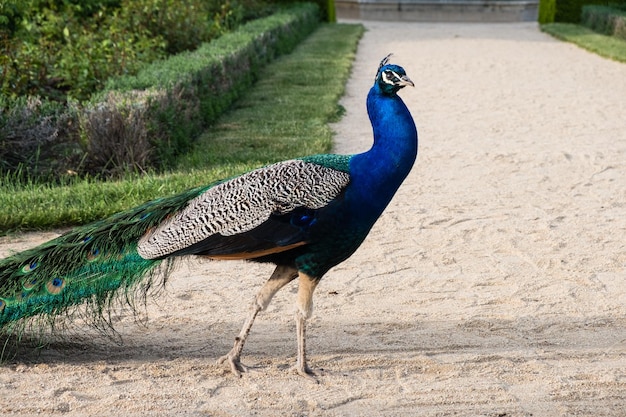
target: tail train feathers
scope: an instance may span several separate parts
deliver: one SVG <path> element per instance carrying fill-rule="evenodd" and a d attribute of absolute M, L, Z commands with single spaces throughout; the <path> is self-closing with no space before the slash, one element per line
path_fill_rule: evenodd
<path fill-rule="evenodd" d="M 147 231 L 164 221 L 172 212 L 180 210 L 189 200 L 204 191 L 204 187 L 171 197 L 155 200 L 130 210 L 115 215 L 107 219 L 78 228 L 37 247 L 14 255 L 0 261 L 0 327 L 7 333 L 16 327 L 15 323 L 33 316 L 45 315 L 54 316 L 67 312 L 69 307 L 83 303 L 92 304 L 95 314 L 103 314 L 103 307 L 122 293 L 131 303 L 132 292 L 141 281 L 148 287 L 151 272 L 161 261 L 143 259 L 137 252 L 137 242 Z"/>

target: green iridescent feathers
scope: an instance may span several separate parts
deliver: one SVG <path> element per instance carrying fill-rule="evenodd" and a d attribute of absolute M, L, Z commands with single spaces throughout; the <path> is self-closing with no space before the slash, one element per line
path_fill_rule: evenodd
<path fill-rule="evenodd" d="M 146 231 L 162 222 L 167 216 L 185 206 L 189 200 L 204 191 L 207 187 L 201 187 L 173 197 L 155 200 L 133 209 L 119 213 L 107 219 L 81 227 L 32 249 L 14 255 L 0 261 L 0 328 L 10 334 L 24 318 L 42 315 L 52 316 L 67 312 L 69 307 L 82 303 L 90 304 L 95 313 L 104 315 L 103 310 L 115 297 L 122 295 L 131 303 L 132 293 L 140 282 L 142 286 L 150 286 L 150 280 L 143 280 L 159 262 L 141 258 L 136 251 L 137 241 Z"/>
<path fill-rule="evenodd" d="M 304 161 L 316 164 L 339 171 L 349 173 L 349 165 L 352 155 L 324 154 L 319 154 L 317 155 L 313 155 L 301 158 L 300 159 Z"/>

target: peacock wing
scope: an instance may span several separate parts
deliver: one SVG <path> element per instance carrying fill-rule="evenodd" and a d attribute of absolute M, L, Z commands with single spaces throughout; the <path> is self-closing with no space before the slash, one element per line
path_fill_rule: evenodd
<path fill-rule="evenodd" d="M 144 259 L 157 259 L 172 255 L 199 254 L 219 258 L 247 258 L 287 249 L 306 243 L 306 229 L 313 219 L 314 211 L 323 208 L 340 195 L 350 181 L 349 173 L 306 160 L 289 160 L 258 169 L 214 186 L 190 201 L 187 206 L 146 234 L 140 239 L 137 250 Z"/>

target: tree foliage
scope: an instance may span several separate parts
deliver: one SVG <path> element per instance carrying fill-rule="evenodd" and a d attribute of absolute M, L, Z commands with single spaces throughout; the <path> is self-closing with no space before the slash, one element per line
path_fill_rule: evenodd
<path fill-rule="evenodd" d="M 235 28 L 246 20 L 268 14 L 272 10 L 267 4 L 256 0 L 129 0 L 0 0 L 0 88 L 3 95 L 11 97 L 31 95 L 61 101 L 71 98 L 81 101 L 88 99 L 92 93 L 102 88 L 107 79 L 113 76 L 133 74 L 148 63 L 172 54 L 197 48 L 201 43 L 209 41 Z"/>

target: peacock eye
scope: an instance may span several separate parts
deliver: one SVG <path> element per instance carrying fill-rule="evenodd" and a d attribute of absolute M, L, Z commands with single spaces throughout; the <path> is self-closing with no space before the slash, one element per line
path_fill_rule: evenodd
<path fill-rule="evenodd" d="M 387 70 L 383 72 L 383 77 L 382 77 L 384 82 L 391 85 L 395 85 L 400 82 L 400 76 L 395 72 L 391 70 Z"/>

